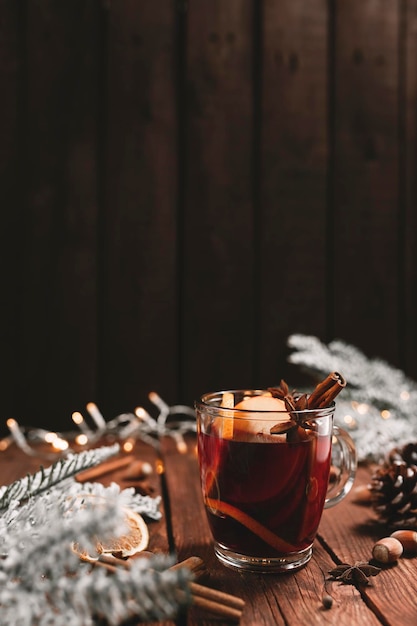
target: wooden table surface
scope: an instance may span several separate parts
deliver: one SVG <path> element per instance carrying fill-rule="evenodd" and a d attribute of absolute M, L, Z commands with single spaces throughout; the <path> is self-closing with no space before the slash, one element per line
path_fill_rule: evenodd
<path fill-rule="evenodd" d="M 336 624 L 340 626 L 374 626 L 382 624 L 393 626 L 415 626 L 417 622 L 417 557 L 403 558 L 394 566 L 384 567 L 382 572 L 371 580 L 371 585 L 359 589 L 336 582 L 326 582 L 327 590 L 333 598 L 333 606 L 326 610 L 322 603 L 325 580 L 330 569 L 341 562 L 369 561 L 374 541 L 386 535 L 386 531 L 373 523 L 374 516 L 368 507 L 356 503 L 353 493 L 337 506 L 324 512 L 310 563 L 296 573 L 281 575 L 241 573 L 222 566 L 215 558 L 200 491 L 195 440 L 189 437 L 186 453 L 179 453 L 171 438 L 163 441 L 161 456 L 165 470 L 164 474 L 153 473 L 149 481 L 156 493 L 162 495 L 162 520 L 150 523 L 150 550 L 159 553 L 176 552 L 179 561 L 193 555 L 201 557 L 206 565 L 206 573 L 197 581 L 211 587 L 217 588 L 243 598 L 246 602 L 240 622 L 243 626 L 280 625 L 287 626 Z M 14 446 L 0 453 L 0 484 L 7 484 L 27 473 L 37 470 L 42 460 L 27 456 Z M 186 614 L 171 622 L 164 622 L 164 626 L 218 625 L 225 622 L 196 607 L 191 607 Z M 133 452 L 138 458 L 150 461 L 156 468 L 157 456 L 153 448 L 138 442 Z M 124 469 L 100 478 L 105 485 L 114 480 L 124 486 L 131 485 L 124 477 Z M 363 467 L 358 470 L 355 486 L 368 482 L 370 469 Z"/>

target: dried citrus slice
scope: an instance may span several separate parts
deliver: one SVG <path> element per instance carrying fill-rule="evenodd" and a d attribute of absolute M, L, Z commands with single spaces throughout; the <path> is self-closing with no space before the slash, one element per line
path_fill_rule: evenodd
<path fill-rule="evenodd" d="M 91 554 L 76 542 L 72 544 L 73 551 L 77 553 L 80 558 L 86 560 L 97 560 L 101 554 L 109 554 L 121 558 L 126 558 L 142 551 L 147 548 L 149 541 L 149 533 L 147 525 L 142 516 L 131 509 L 127 507 L 123 507 L 124 518 L 123 523 L 125 532 L 119 535 L 102 540 L 99 536 L 95 536 L 91 541 L 95 546 L 95 553 Z M 99 506 L 104 506 L 102 500 Z M 89 499 L 89 495 L 83 497 Z"/>
<path fill-rule="evenodd" d="M 124 522 L 128 529 L 126 533 L 112 538 L 104 542 L 97 538 L 96 549 L 98 554 L 112 554 L 117 557 L 124 558 L 131 556 L 146 549 L 149 542 L 149 534 L 147 525 L 142 516 L 130 509 L 126 508 L 124 510 L 125 517 Z"/>

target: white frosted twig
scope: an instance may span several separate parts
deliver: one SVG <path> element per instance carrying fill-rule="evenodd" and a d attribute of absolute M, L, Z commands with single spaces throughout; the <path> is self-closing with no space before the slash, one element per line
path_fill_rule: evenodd
<path fill-rule="evenodd" d="M 57 460 L 53 465 L 46 469 L 41 467 L 39 471 L 34 474 L 25 477 L 14 482 L 8 486 L 0 487 L 0 511 L 8 507 L 12 501 L 19 501 L 34 496 L 81 471 L 94 466 L 112 456 L 118 452 L 120 448 L 118 444 L 111 446 L 83 451 L 77 454 L 70 454 L 66 458 Z"/>

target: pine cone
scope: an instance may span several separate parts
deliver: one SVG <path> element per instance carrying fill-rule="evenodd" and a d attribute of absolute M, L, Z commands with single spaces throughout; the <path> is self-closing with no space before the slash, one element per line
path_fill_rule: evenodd
<path fill-rule="evenodd" d="M 372 477 L 370 488 L 373 506 L 381 521 L 391 528 L 406 528 L 413 529 L 417 528 L 417 444 L 411 443 L 401 448 L 394 448 L 388 455 L 386 465 L 378 468 Z"/>

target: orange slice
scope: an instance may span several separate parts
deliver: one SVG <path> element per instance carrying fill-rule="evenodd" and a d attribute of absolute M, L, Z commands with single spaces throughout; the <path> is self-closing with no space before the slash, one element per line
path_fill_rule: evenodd
<path fill-rule="evenodd" d="M 233 439 L 233 433 L 234 423 L 233 416 L 230 416 L 228 411 L 220 412 L 222 419 L 222 437 L 225 439 Z M 221 404 L 220 406 L 224 408 L 234 408 L 234 394 L 227 392 L 223 394 Z"/>
<path fill-rule="evenodd" d="M 235 424 L 235 434 L 240 436 L 245 434 L 248 435 L 269 435 L 271 427 L 280 421 L 287 422 L 290 418 L 286 410 L 285 404 L 283 400 L 265 394 L 245 398 L 236 405 L 235 409 L 241 411 Z"/>
<path fill-rule="evenodd" d="M 243 525 L 277 551 L 286 553 L 296 551 L 296 547 L 275 535 L 272 531 L 244 512 L 234 506 L 222 501 L 210 498 L 206 498 L 205 501 L 207 506 L 214 511 L 217 511 L 231 517 Z"/>
<path fill-rule="evenodd" d="M 126 558 L 142 551 L 147 548 L 149 541 L 149 533 L 147 524 L 141 515 L 129 508 L 123 506 L 125 532 L 119 535 L 109 538 L 104 541 L 97 536 L 94 537 L 92 543 L 95 544 L 95 554 L 90 554 L 77 543 L 72 544 L 73 551 L 77 553 L 80 558 L 84 560 L 97 560 L 101 554 L 111 554 L 116 557 L 121 558 Z"/>

